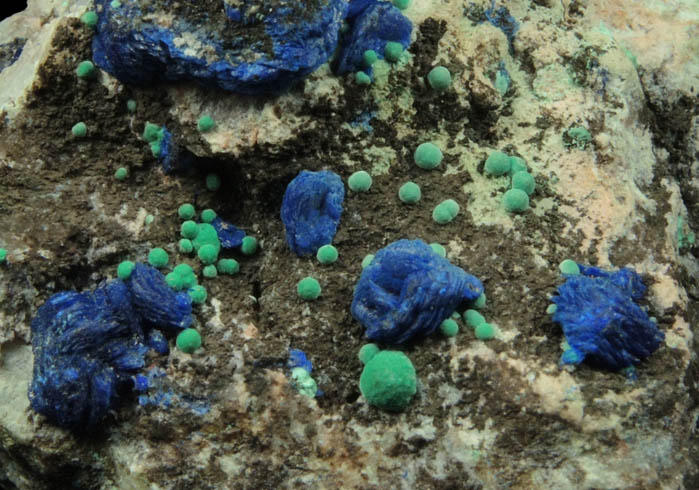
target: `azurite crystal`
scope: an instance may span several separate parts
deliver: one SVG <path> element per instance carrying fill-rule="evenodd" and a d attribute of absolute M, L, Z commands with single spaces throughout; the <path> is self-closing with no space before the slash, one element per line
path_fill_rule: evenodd
<path fill-rule="evenodd" d="M 664 333 L 660 331 L 644 310 L 634 302 L 643 296 L 645 288 L 639 275 L 632 270 L 627 268 L 614 272 L 608 272 L 598 268 L 579 265 L 581 274 L 567 277 L 566 282 L 558 287 L 558 295 L 551 298 L 557 307 L 553 317 L 554 321 L 561 324 L 570 348 L 563 353 L 561 361 L 566 364 L 578 364 L 584 361 L 612 370 L 616 370 L 632 366 L 656 351 L 664 339 Z"/>
<path fill-rule="evenodd" d="M 181 2 L 176 12 L 171 8 L 159 10 L 153 1 L 131 0 L 114 9 L 110 0 L 95 0 L 95 6 L 100 15 L 93 43 L 94 62 L 124 83 L 147 84 L 155 82 L 190 80 L 237 93 L 254 94 L 280 92 L 307 75 L 329 59 L 336 47 L 339 29 L 348 8 L 347 0 L 311 0 L 296 2 L 283 2 L 279 0 L 264 0 L 257 2 L 236 2 L 235 8 L 228 2 L 221 2 L 220 12 L 207 12 L 203 2 Z"/>
<path fill-rule="evenodd" d="M 389 245 L 378 252 L 369 266 L 364 269 L 355 288 L 351 310 L 354 317 L 366 327 L 366 336 L 372 340 L 393 344 L 399 344 L 431 334 L 438 329 L 442 321 L 451 316 L 460 303 L 477 299 L 484 290 L 479 280 L 439 255 L 427 244 L 419 240 L 400 240 Z"/>
<path fill-rule="evenodd" d="M 34 360 L 33 377 L 29 392 L 30 406 L 56 425 L 77 432 L 91 432 L 118 401 L 119 388 L 133 385 L 133 375 L 144 366 L 144 358 L 150 346 L 161 353 L 167 352 L 167 343 L 160 332 L 151 331 L 144 336 L 144 327 L 161 326 L 172 328 L 182 328 L 191 324 L 191 302 L 186 294 L 178 295 L 167 287 L 160 271 L 138 263 L 127 282 L 119 280 L 103 283 L 95 291 L 78 293 L 70 291 L 55 294 L 40 307 L 31 325 Z"/>
<path fill-rule="evenodd" d="M 314 255 L 321 246 L 331 243 L 336 233 L 343 210 L 342 206 L 345 194 L 343 182 L 338 175 L 330 171 L 321 171 L 317 172 L 303 171 L 288 184 L 282 203 L 281 218 L 284 223 L 287 243 L 293 252 L 300 256 Z"/>

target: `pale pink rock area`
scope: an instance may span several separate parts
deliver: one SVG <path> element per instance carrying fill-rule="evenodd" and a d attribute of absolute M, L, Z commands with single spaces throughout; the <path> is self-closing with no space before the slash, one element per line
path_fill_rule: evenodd
<path fill-rule="evenodd" d="M 363 89 L 324 66 L 288 95 L 258 100 L 178 85 L 156 90 L 127 87 L 103 73 L 96 96 L 59 84 L 89 52 L 89 36 L 76 20 L 88 7 L 87 2 L 36 1 L 25 12 L 0 23 L 0 44 L 19 36 L 30 39 L 18 62 L 0 75 L 0 166 L 0 246 L 9 249 L 8 263 L 0 266 L 0 488 L 235 489 L 239 488 L 680 489 L 699 489 L 699 449 L 696 438 L 699 377 L 694 338 L 699 319 L 699 246 L 679 247 L 681 235 L 699 227 L 699 177 L 698 149 L 699 10 L 695 1 L 514 0 L 504 3 L 521 25 L 511 51 L 501 30 L 470 18 L 491 3 L 417 0 L 404 12 L 415 24 L 410 52 L 394 67 L 379 61 L 371 87 Z M 241 263 L 241 275 L 205 282 L 211 299 L 196 315 L 205 346 L 192 356 L 176 351 L 150 360 L 167 373 L 168 389 L 210 404 L 202 416 L 183 403 L 164 408 L 125 402 L 93 437 L 79 438 L 54 427 L 30 410 L 26 392 L 32 376 L 28 326 L 38 306 L 54 291 L 87 288 L 113 276 L 121 259 L 143 260 L 152 246 L 165 246 L 175 258 L 178 228 L 177 205 L 197 199 L 197 208 L 214 207 L 260 238 L 261 253 Z M 498 328 L 495 340 L 479 341 L 465 324 L 453 340 L 435 335 L 404 349 L 419 373 L 418 394 L 404 414 L 387 414 L 367 404 L 357 388 L 363 331 L 348 311 L 363 256 L 405 236 L 444 244 L 448 258 L 484 280 L 489 301 L 483 314 Z M 665 344 L 637 368 L 638 380 L 586 366 L 559 367 L 565 337 L 544 311 L 560 280 L 557 265 L 566 258 L 607 268 L 633 266 L 650 286 L 646 304 L 666 336 Z M 344 176 L 364 167 L 375 175 L 371 193 L 349 196 L 336 244 L 341 260 L 330 269 L 288 253 L 277 210 L 286 182 L 302 168 L 330 168 Z M 138 137 L 145 120 L 168 124 L 180 143 L 226 176 L 224 194 L 205 194 L 201 176 L 165 176 Z M 500 200 L 510 181 L 483 175 L 482 162 L 498 148 L 523 157 L 538 182 L 531 209 L 519 216 L 505 213 Z M 314 362 L 314 376 L 324 395 L 311 400 L 291 389 L 283 364 L 288 347 L 303 348 Z M 441 145 L 446 159 L 438 171 L 418 173 L 411 161 L 414 146 L 429 139 Z M 453 87 L 439 99 L 425 87 L 425 73 L 440 63 L 452 70 Z M 447 196 L 461 203 L 461 217 L 445 228 L 430 221 L 432 207 Z M 296 280 L 312 273 L 325 287 L 321 301 L 303 304 L 293 293 Z M 413 178 L 424 188 L 421 205 L 408 209 L 397 200 L 397 186 Z M 81 103 L 90 108 L 90 140 L 76 142 L 69 134 Z M 584 147 L 565 146 L 564 132 L 577 126 L 588 129 L 593 139 Z M 352 123 L 359 107 L 375 112 L 370 134 Z M 495 87 L 495 73 L 502 62 L 513 81 L 504 95 Z M 198 134 L 195 122 L 203 112 L 218 121 L 212 133 Z M 129 181 L 115 183 L 114 168 L 130 165 Z M 139 101 L 135 116 L 122 111 L 127 98 Z"/>

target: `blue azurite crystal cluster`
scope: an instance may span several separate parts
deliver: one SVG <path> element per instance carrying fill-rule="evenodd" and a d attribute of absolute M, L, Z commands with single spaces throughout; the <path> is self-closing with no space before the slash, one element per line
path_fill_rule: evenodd
<path fill-rule="evenodd" d="M 68 291 L 55 294 L 40 307 L 31 325 L 34 360 L 33 377 L 29 391 L 30 407 L 58 426 L 78 432 L 93 430 L 111 408 L 118 402 L 120 389 L 133 387 L 133 375 L 144 366 L 146 353 L 151 348 L 162 354 L 168 353 L 167 341 L 157 328 L 176 332 L 192 324 L 192 302 L 186 293 L 176 293 L 166 285 L 163 275 L 157 269 L 137 263 L 128 281 L 115 280 L 103 283 L 93 291 L 80 292 Z"/>
<path fill-rule="evenodd" d="M 399 240 L 378 251 L 371 264 L 365 268 L 355 288 L 351 310 L 354 317 L 365 326 L 367 339 L 393 344 L 399 344 L 429 335 L 438 329 L 441 323 L 453 313 L 462 302 L 475 301 L 483 292 L 483 285 L 479 280 L 439 255 L 428 245 L 420 240 Z"/>
<path fill-rule="evenodd" d="M 579 364 L 583 361 L 612 370 L 616 370 L 633 366 L 652 354 L 664 340 L 664 334 L 636 302 L 642 298 L 646 289 L 639 275 L 633 270 L 626 268 L 613 272 L 578 264 L 580 275 L 568 275 L 565 283 L 558 287 L 558 295 L 551 298 L 557 307 L 552 319 L 562 325 L 569 347 L 562 355 L 561 362 L 565 364 Z"/>
<path fill-rule="evenodd" d="M 310 172 L 304 170 L 291 181 L 286 190 L 283 200 L 281 212 L 281 218 L 284 224 L 287 243 L 292 251 L 301 257 L 313 254 L 322 246 L 331 243 L 336 232 L 343 210 L 343 203 L 345 194 L 344 185 L 339 175 L 329 171 Z"/>

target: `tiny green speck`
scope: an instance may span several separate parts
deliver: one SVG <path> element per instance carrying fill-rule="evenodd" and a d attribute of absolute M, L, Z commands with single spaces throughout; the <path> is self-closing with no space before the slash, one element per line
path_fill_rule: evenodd
<path fill-rule="evenodd" d="M 441 244 L 437 243 L 430 243 L 430 247 L 431 247 L 433 251 L 442 257 L 446 257 L 446 249 Z"/>
<path fill-rule="evenodd" d="M 239 263 L 234 259 L 220 259 L 217 264 L 218 273 L 222 274 L 233 275 L 238 273 L 240 269 Z"/>
<path fill-rule="evenodd" d="M 358 357 L 361 363 L 365 364 L 371 360 L 380 350 L 376 344 L 370 343 L 362 346 L 358 353 Z"/>
<path fill-rule="evenodd" d="M 374 50 L 371 49 L 369 50 L 364 51 L 362 58 L 364 67 L 367 68 L 371 67 L 378 59 L 378 55 L 377 54 Z"/>
<path fill-rule="evenodd" d="M 366 86 L 371 84 L 371 77 L 363 71 L 359 71 L 355 73 L 355 81 L 358 85 L 362 86 Z"/>
<path fill-rule="evenodd" d="M 205 303 L 207 296 L 207 291 L 203 286 L 199 285 L 194 285 L 187 291 L 193 303 L 198 304 Z"/>
<path fill-rule="evenodd" d="M 317 252 L 316 256 L 318 261 L 322 264 L 330 264 L 335 262 L 338 258 L 338 253 L 337 248 L 330 244 L 327 244 L 320 247 Z"/>
<path fill-rule="evenodd" d="M 176 345 L 179 350 L 185 353 L 190 354 L 200 348 L 202 342 L 201 337 L 197 330 L 191 328 L 187 328 L 179 333 L 176 340 Z"/>
<path fill-rule="evenodd" d="M 117 9 L 121 7 L 122 5 L 122 3 L 118 0 L 113 0 L 110 4 L 112 8 Z"/>
<path fill-rule="evenodd" d="M 220 177 L 216 174 L 211 173 L 213 174 L 208 174 L 206 177 L 206 186 L 208 190 L 213 191 L 217 191 L 221 186 L 221 181 Z"/>
<path fill-rule="evenodd" d="M 209 132 L 215 127 L 215 123 L 212 117 L 208 116 L 209 115 L 204 115 L 199 119 L 197 123 L 197 127 L 200 132 Z"/>
<path fill-rule="evenodd" d="M 92 11 L 87 11 L 82 15 L 80 19 L 83 24 L 88 27 L 92 29 L 97 25 L 98 19 L 96 12 Z"/>
<path fill-rule="evenodd" d="M 126 179 L 128 175 L 128 170 L 123 167 L 119 167 L 115 172 L 114 176 L 116 180 L 122 181 Z"/>
<path fill-rule="evenodd" d="M 80 62 L 76 70 L 76 73 L 79 78 L 87 79 L 96 77 L 96 70 L 94 64 L 88 60 Z"/>
<path fill-rule="evenodd" d="M 486 294 L 485 293 L 481 293 L 481 295 L 477 298 L 473 304 L 474 309 L 481 309 L 485 307 L 487 300 Z"/>
<path fill-rule="evenodd" d="M 241 252 L 246 255 L 252 255 L 256 253 L 258 246 L 258 242 L 256 238 L 251 236 L 247 236 L 243 238 L 241 245 Z"/>
<path fill-rule="evenodd" d="M 74 136 L 80 138 L 84 137 L 87 133 L 87 127 L 85 123 L 83 122 L 78 122 L 72 127 L 71 131 Z"/>
<path fill-rule="evenodd" d="M 546 312 L 547 314 L 552 315 L 557 311 L 557 305 L 555 304 L 551 304 L 547 307 Z"/>
<path fill-rule="evenodd" d="M 321 287 L 318 281 L 314 278 L 309 276 L 299 281 L 297 285 L 297 292 L 300 297 L 305 300 L 315 300 L 320 296 L 321 292 Z"/>
<path fill-rule="evenodd" d="M 181 205 L 178 209 L 178 214 L 181 219 L 186 220 L 192 220 L 196 214 L 195 209 L 193 205 L 189 203 L 186 203 Z"/>
<path fill-rule="evenodd" d="M 217 260 L 219 251 L 214 245 L 210 244 L 205 244 L 199 248 L 197 254 L 200 260 L 206 265 L 213 264 Z"/>
<path fill-rule="evenodd" d="M 520 189 L 513 188 L 504 193 L 502 200 L 505 211 L 512 213 L 518 213 L 526 211 L 529 207 L 529 197 L 526 192 Z"/>
<path fill-rule="evenodd" d="M 569 129 L 566 134 L 571 142 L 565 146 L 576 146 L 579 150 L 584 150 L 589 142 L 591 141 L 592 137 L 588 130 L 583 127 L 574 127 Z"/>
<path fill-rule="evenodd" d="M 495 334 L 495 329 L 492 324 L 486 323 L 481 323 L 475 327 L 475 335 L 477 339 L 482 340 L 488 340 L 494 338 Z"/>
<path fill-rule="evenodd" d="M 469 309 L 464 312 L 463 317 L 464 321 L 469 327 L 474 328 L 483 323 L 485 323 L 485 319 L 482 314 L 477 311 L 473 309 Z"/>
<path fill-rule="evenodd" d="M 580 270 L 578 264 L 574 261 L 570 259 L 564 259 L 559 265 L 559 269 L 562 274 L 567 275 L 576 275 L 580 274 Z"/>
<path fill-rule="evenodd" d="M 439 224 L 446 224 L 450 222 L 458 215 L 459 211 L 459 205 L 455 201 L 451 199 L 447 199 L 436 206 L 433 211 L 432 216 L 433 220 Z"/>
<path fill-rule="evenodd" d="M 419 145 L 414 152 L 414 162 L 421 168 L 429 170 L 429 169 L 433 169 L 440 165 L 443 158 L 442 152 L 438 146 L 430 142 L 426 142 Z"/>
<path fill-rule="evenodd" d="M 428 75 L 428 82 L 432 89 L 438 92 L 442 92 L 448 89 L 452 82 L 451 74 L 447 68 L 442 66 L 437 66 L 430 71 Z"/>
<path fill-rule="evenodd" d="M 415 182 L 409 181 L 401 186 L 398 192 L 399 198 L 402 202 L 407 204 L 411 204 L 415 203 L 419 201 L 421 197 L 421 192 L 420 188 Z"/>
<path fill-rule="evenodd" d="M 452 319 L 447 319 L 442 322 L 440 326 L 440 330 L 442 334 L 448 337 L 453 337 L 457 335 L 459 330 L 459 326 L 458 326 L 457 322 Z"/>
<path fill-rule="evenodd" d="M 7 255 L 7 250 L 4 248 L 0 248 L 0 264 L 4 263 L 6 261 Z"/>
<path fill-rule="evenodd" d="M 199 229 L 197 225 L 194 221 L 189 220 L 182 223 L 181 228 L 181 236 L 189 239 L 193 239 L 198 235 Z"/>
<path fill-rule="evenodd" d="M 216 212 L 212 209 L 206 209 L 201 212 L 201 221 L 204 223 L 209 223 L 213 222 L 216 218 L 217 216 Z"/>
<path fill-rule="evenodd" d="M 384 56 L 387 61 L 392 62 L 397 62 L 400 58 L 403 52 L 403 47 L 401 43 L 392 41 L 386 43 L 384 50 Z"/>
<path fill-rule="evenodd" d="M 131 99 L 127 100 L 127 111 L 130 113 L 135 113 L 135 112 L 137 108 L 137 104 L 135 100 Z"/>
<path fill-rule="evenodd" d="M 154 216 L 151 214 L 149 214 L 145 217 L 144 221 L 146 225 L 150 225 L 154 220 Z"/>
<path fill-rule="evenodd" d="M 369 254 L 365 256 L 361 263 L 362 269 L 364 269 L 369 266 L 372 262 L 375 256 L 374 254 Z"/>
<path fill-rule="evenodd" d="M 180 240 L 179 241 L 178 245 L 179 247 L 179 251 L 183 253 L 191 253 L 193 249 L 193 245 L 191 241 L 191 240 L 184 238 Z"/>
<path fill-rule="evenodd" d="M 149 253 L 148 258 L 148 262 L 153 266 L 159 268 L 165 267 L 169 261 L 169 257 L 166 251 L 163 248 L 157 247 L 152 249 Z"/>
<path fill-rule="evenodd" d="M 348 185 L 351 190 L 357 192 L 364 192 L 369 190 L 372 184 L 372 179 L 370 174 L 363 170 L 355 172 L 349 177 L 348 181 Z"/>
<path fill-rule="evenodd" d="M 118 265 L 117 270 L 117 277 L 122 280 L 127 280 L 130 276 L 133 271 L 135 264 L 131 261 L 123 261 Z"/>

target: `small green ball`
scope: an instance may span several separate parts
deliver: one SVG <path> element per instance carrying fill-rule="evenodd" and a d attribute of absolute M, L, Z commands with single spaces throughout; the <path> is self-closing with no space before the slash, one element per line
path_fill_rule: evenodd
<path fill-rule="evenodd" d="M 189 203 L 186 203 L 181 205 L 178 209 L 178 214 L 181 219 L 186 220 L 192 220 L 196 214 L 195 209 L 193 205 Z"/>
<path fill-rule="evenodd" d="M 403 411 L 409 404 L 417 390 L 417 376 L 413 365 L 409 358 L 402 352 L 385 350 L 377 353 L 366 363 L 360 377 L 360 390 L 368 403 L 386 411 L 397 412 Z"/>
<path fill-rule="evenodd" d="M 117 9 L 121 7 L 122 5 L 122 3 L 118 0 L 112 0 L 112 2 L 110 4 L 112 8 Z"/>
<path fill-rule="evenodd" d="M 208 116 L 209 115 L 204 115 L 199 119 L 197 123 L 197 127 L 200 132 L 208 132 L 212 130 L 215 126 L 215 122 L 212 117 Z"/>
<path fill-rule="evenodd" d="M 191 328 L 187 328 L 179 333 L 176 340 L 176 345 L 179 350 L 185 353 L 190 354 L 200 348 L 202 343 L 201 337 L 197 330 Z"/>
<path fill-rule="evenodd" d="M 330 244 L 328 244 L 320 247 L 317 252 L 317 260 L 322 264 L 331 264 L 335 262 L 338 258 L 338 253 L 337 248 Z"/>
<path fill-rule="evenodd" d="M 3 248 L 0 248 L 0 264 L 4 263 L 6 261 L 7 255 L 7 250 Z"/>
<path fill-rule="evenodd" d="M 434 252 L 441 256 L 442 257 L 446 257 L 446 249 L 441 244 L 437 243 L 431 243 L 430 246 Z"/>
<path fill-rule="evenodd" d="M 234 259 L 220 259 L 217 264 L 218 273 L 223 274 L 234 275 L 238 273 L 240 269 L 239 263 Z"/>
<path fill-rule="evenodd" d="M 147 214 L 144 220 L 144 222 L 146 225 L 150 225 L 154 220 L 154 216 L 151 214 Z"/>
<path fill-rule="evenodd" d="M 355 73 L 355 81 L 357 85 L 363 86 L 367 86 L 371 84 L 371 77 L 363 71 L 359 71 Z"/>
<path fill-rule="evenodd" d="M 123 167 L 121 167 L 116 170 L 114 175 L 115 179 L 120 180 L 118 181 L 123 181 L 127 178 L 128 174 L 128 170 Z"/>
<path fill-rule="evenodd" d="M 216 212 L 212 209 L 206 209 L 201 212 L 201 221 L 204 223 L 209 223 L 213 222 L 216 218 L 217 216 Z"/>
<path fill-rule="evenodd" d="M 520 189 L 509 189 L 503 196 L 503 204 L 506 211 L 512 213 L 516 213 L 523 212 L 529 208 L 529 197 L 526 192 Z"/>
<path fill-rule="evenodd" d="M 446 224 L 450 222 L 457 216 L 459 211 L 459 206 L 457 202 L 451 199 L 449 199 L 442 202 L 435 207 L 433 211 L 432 216 L 433 220 L 439 224 Z"/>
<path fill-rule="evenodd" d="M 152 249 L 149 253 L 148 258 L 149 263 L 153 266 L 157 268 L 161 268 L 167 265 L 169 261 L 169 257 L 166 251 L 163 248 L 157 247 Z"/>
<path fill-rule="evenodd" d="M 142 136 L 145 141 L 149 143 L 153 143 L 158 141 L 162 135 L 160 126 L 149 122 L 146 122 Z"/>
<path fill-rule="evenodd" d="M 527 168 L 525 160 L 519 157 L 515 156 L 511 156 L 510 159 L 511 163 L 510 172 L 513 175 L 518 172 L 523 171 L 527 171 Z"/>
<path fill-rule="evenodd" d="M 221 186 L 221 181 L 220 177 L 216 174 L 211 173 L 213 174 L 208 174 L 206 177 L 206 185 L 207 189 L 214 192 L 218 190 Z"/>
<path fill-rule="evenodd" d="M 194 270 L 193 269 L 190 265 L 185 263 L 181 263 L 174 267 L 173 270 L 174 273 L 184 277 L 190 274 L 194 274 Z"/>
<path fill-rule="evenodd" d="M 356 172 L 355 172 L 349 177 L 348 181 L 348 185 L 351 190 L 357 192 L 363 192 L 368 191 L 372 184 L 372 179 L 370 175 L 365 171 L 361 170 Z"/>
<path fill-rule="evenodd" d="M 205 265 L 209 265 L 214 263 L 217 259 L 219 250 L 215 246 L 211 244 L 205 244 L 199 248 L 197 254 L 199 258 Z"/>
<path fill-rule="evenodd" d="M 555 304 L 551 304 L 547 306 L 546 312 L 547 314 L 552 315 L 557 311 L 557 305 Z"/>
<path fill-rule="evenodd" d="M 205 302 L 207 297 L 207 291 L 203 286 L 199 285 L 195 285 L 188 289 L 188 293 L 193 303 L 197 304 L 201 304 Z"/>
<path fill-rule="evenodd" d="M 399 60 L 403 52 L 403 46 L 398 42 L 390 41 L 385 44 L 384 50 L 384 56 L 387 61 L 395 63 Z"/>
<path fill-rule="evenodd" d="M 122 280 L 128 280 L 131 275 L 135 267 L 134 262 L 126 260 L 120 263 L 117 268 L 117 277 Z"/>
<path fill-rule="evenodd" d="M 369 254 L 365 256 L 361 263 L 362 269 L 364 269 L 369 266 L 372 262 L 375 256 L 374 254 Z"/>
<path fill-rule="evenodd" d="M 358 357 L 361 363 L 365 365 L 380 351 L 379 347 L 376 344 L 370 343 L 362 346 L 358 353 Z"/>
<path fill-rule="evenodd" d="M 316 382 L 304 368 L 298 367 L 291 370 L 291 383 L 294 388 L 298 390 L 299 394 L 312 398 L 316 396 L 318 390 Z"/>
<path fill-rule="evenodd" d="M 76 70 L 76 73 L 79 78 L 86 79 L 90 79 L 95 77 L 97 72 L 95 67 L 93 63 L 88 60 L 80 62 Z"/>
<path fill-rule="evenodd" d="M 94 29 L 98 21 L 98 17 L 96 12 L 92 11 L 86 11 L 80 18 L 81 22 L 88 28 Z"/>
<path fill-rule="evenodd" d="M 365 51 L 364 52 L 362 58 L 364 67 L 367 68 L 371 67 L 378 59 L 378 55 L 377 54 L 374 50 L 370 49 Z"/>
<path fill-rule="evenodd" d="M 509 156 L 502 152 L 498 151 L 495 151 L 490 154 L 485 163 L 484 169 L 486 173 L 495 176 L 499 176 L 507 174 L 511 168 L 512 162 Z"/>
<path fill-rule="evenodd" d="M 404 10 L 408 8 L 411 3 L 411 0 L 393 0 L 393 2 L 394 6 L 400 10 Z"/>
<path fill-rule="evenodd" d="M 182 277 L 174 272 L 169 272 L 165 277 L 166 284 L 172 289 L 178 291 L 182 290 L 184 287 L 184 282 Z"/>
<path fill-rule="evenodd" d="M 258 242 L 256 238 L 251 236 L 245 236 L 242 241 L 240 249 L 244 255 L 252 255 L 256 253 L 258 248 Z"/>
<path fill-rule="evenodd" d="M 489 340 L 495 337 L 495 330 L 494 326 L 488 323 L 481 323 L 475 327 L 475 335 L 477 339 L 482 340 Z"/>
<path fill-rule="evenodd" d="M 476 309 L 480 310 L 484 308 L 486 304 L 487 300 L 486 294 L 485 293 L 481 293 L 478 298 L 474 301 L 472 306 Z"/>
<path fill-rule="evenodd" d="M 421 191 L 419 186 L 413 182 L 409 181 L 401 186 L 398 192 L 399 198 L 402 202 L 407 204 L 411 204 L 415 203 L 419 201 L 421 197 Z"/>
<path fill-rule="evenodd" d="M 214 246 L 217 252 L 220 251 L 221 245 L 216 229 L 210 223 L 201 223 L 197 225 L 198 229 L 197 235 L 192 241 L 195 250 L 198 251 L 203 246 L 208 244 Z"/>
<path fill-rule="evenodd" d="M 182 288 L 187 289 L 191 288 L 197 284 L 197 280 L 196 275 L 193 270 L 188 264 L 182 263 L 174 267 L 173 273 L 178 275 L 182 281 Z"/>
<path fill-rule="evenodd" d="M 78 122 L 72 127 L 71 131 L 74 136 L 80 138 L 86 136 L 87 132 L 87 127 L 85 123 L 83 122 Z"/>
<path fill-rule="evenodd" d="M 299 281 L 297 285 L 297 292 L 300 297 L 305 300 L 315 300 L 320 296 L 321 292 L 321 287 L 318 281 L 314 278 L 309 276 Z"/>
<path fill-rule="evenodd" d="M 198 234 L 199 230 L 198 224 L 193 221 L 189 220 L 182 223 L 181 228 L 181 236 L 185 238 L 192 239 L 196 238 Z"/>
<path fill-rule="evenodd" d="M 432 89 L 438 92 L 442 92 L 448 89 L 452 82 L 451 74 L 447 68 L 442 66 L 437 66 L 430 71 L 428 75 L 428 82 Z"/>
<path fill-rule="evenodd" d="M 215 265 L 208 265 L 203 268 L 203 273 L 204 277 L 209 278 L 215 278 L 217 275 L 217 269 Z"/>
<path fill-rule="evenodd" d="M 191 240 L 184 238 L 180 240 L 179 241 L 178 245 L 179 247 L 179 251 L 183 253 L 191 253 L 193 249 L 193 245 L 191 241 Z"/>
<path fill-rule="evenodd" d="M 578 264 L 574 261 L 570 259 L 566 259 L 559 264 L 559 269 L 562 274 L 569 275 L 580 275 L 580 270 Z"/>
<path fill-rule="evenodd" d="M 419 145 L 414 152 L 414 160 L 418 167 L 429 170 L 429 169 L 433 169 L 440 165 L 443 158 L 442 152 L 438 146 L 430 142 L 426 142 Z"/>
<path fill-rule="evenodd" d="M 453 337 L 457 335 L 459 330 L 459 326 L 458 326 L 457 322 L 452 319 L 446 319 L 441 323 L 440 328 L 440 332 L 447 337 Z"/>
<path fill-rule="evenodd" d="M 528 197 L 534 192 L 535 188 L 535 181 L 532 175 L 525 171 L 520 171 L 512 174 L 512 189 L 519 189 L 527 193 Z"/>
<path fill-rule="evenodd" d="M 469 309 L 464 312 L 463 317 L 464 321 L 469 327 L 474 328 L 479 325 L 486 322 L 485 318 L 477 311 L 473 309 Z"/>
<path fill-rule="evenodd" d="M 135 113 L 135 112 L 137 108 L 137 104 L 135 100 L 131 99 L 127 100 L 127 111 L 130 113 Z"/>

